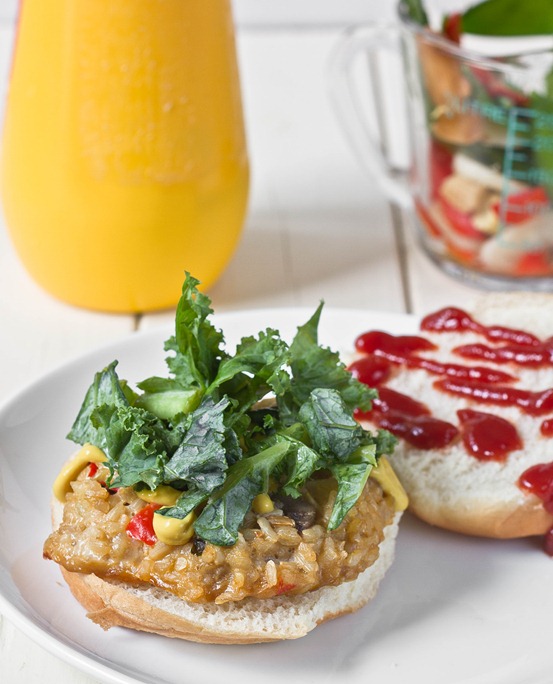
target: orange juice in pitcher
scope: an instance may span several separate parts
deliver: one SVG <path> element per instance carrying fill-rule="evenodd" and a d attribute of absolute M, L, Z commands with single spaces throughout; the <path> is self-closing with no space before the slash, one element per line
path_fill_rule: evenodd
<path fill-rule="evenodd" d="M 249 175 L 231 11 L 226 0 L 22 0 L 4 127 L 1 169 L 2 202 L 8 228 L 19 255 L 34 279 L 52 294 L 71 304 L 108 311 L 145 311 L 174 305 L 187 269 L 208 288 L 224 270 L 238 242 L 246 210 Z"/>

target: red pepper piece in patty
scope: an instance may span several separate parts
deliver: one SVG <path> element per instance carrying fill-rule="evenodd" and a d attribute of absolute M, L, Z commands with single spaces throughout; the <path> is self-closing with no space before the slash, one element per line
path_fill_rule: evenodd
<path fill-rule="evenodd" d="M 159 504 L 149 503 L 132 517 L 127 526 L 126 531 L 129 536 L 146 544 L 152 546 L 158 541 L 153 528 L 153 516 L 155 511 L 161 507 Z"/>

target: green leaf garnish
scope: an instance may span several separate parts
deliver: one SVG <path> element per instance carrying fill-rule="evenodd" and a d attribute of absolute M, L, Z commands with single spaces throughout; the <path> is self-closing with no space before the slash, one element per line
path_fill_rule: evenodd
<path fill-rule="evenodd" d="M 177 483 L 200 491 L 209 493 L 224 483 L 227 468 L 226 451 L 224 446 L 225 436 L 225 427 L 223 421 L 223 413 L 230 403 L 226 397 L 216 404 L 208 396 L 201 405 L 190 416 L 190 425 L 176 451 L 165 465 L 164 478 L 166 482 Z"/>
<path fill-rule="evenodd" d="M 348 462 L 333 464 L 330 469 L 338 484 L 337 494 L 328 525 L 329 530 L 336 529 L 360 496 L 372 469 L 377 464 L 375 444 L 370 444 L 362 447 L 351 455 Z"/>
<path fill-rule="evenodd" d="M 81 444 L 89 442 L 104 450 L 111 473 L 108 485 L 153 489 L 166 484 L 182 492 L 174 506 L 162 508 L 157 513 L 181 519 L 196 510 L 195 534 L 210 543 L 227 546 L 234 544 L 255 496 L 276 486 L 281 495 L 300 497 L 307 482 L 319 471 L 333 474 L 337 482 L 337 495 L 329 526 L 337 527 L 358 498 L 379 455 L 393 449 L 394 438 L 384 431 L 372 436 L 351 417 L 355 406 L 367 411 L 376 393 L 353 378 L 335 352 L 318 345 L 318 329 L 322 303 L 306 323 L 299 327 L 290 347 L 273 328 L 242 338 L 232 357 L 223 347 L 223 334 L 210 322 L 210 299 L 197 290 L 198 281 L 187 274 L 176 314 L 175 335 L 166 342 L 168 377 L 152 376 L 139 383 L 136 393 L 116 374 L 116 361 L 95 376 L 68 437 Z"/>
<path fill-rule="evenodd" d="M 226 482 L 220 490 L 215 493 L 212 500 L 205 508 L 195 524 L 195 531 L 203 539 L 214 544 L 224 546 L 233 545 L 236 541 L 239 529 L 245 516 L 250 509 L 253 500 L 256 495 L 268 489 L 270 475 L 281 462 L 290 447 L 286 442 L 282 441 L 253 456 L 245 459 L 235 464 L 230 468 Z"/>
<path fill-rule="evenodd" d="M 128 406 L 129 402 L 116 373 L 117 360 L 103 370 L 95 374 L 94 380 L 87 392 L 79 412 L 67 438 L 79 444 L 90 442 L 105 450 L 105 424 L 109 425 L 112 416 L 118 407 Z M 96 413 L 94 421 L 91 416 L 101 407 L 105 407 L 101 413 Z"/>
<path fill-rule="evenodd" d="M 553 3 L 549 0 L 533 0 L 529 2 L 523 2 L 519 0 L 487 0 L 475 5 L 464 12 L 462 19 L 462 28 L 464 32 L 478 35 L 497 36 L 504 36 L 545 35 L 553 33 Z"/>
<path fill-rule="evenodd" d="M 425 10 L 423 5 L 422 0 L 404 0 L 403 5 L 406 8 L 409 18 L 416 23 L 422 26 L 428 26 L 428 17 Z"/>
<path fill-rule="evenodd" d="M 215 328 L 208 319 L 213 312 L 210 306 L 211 302 L 206 295 L 197 290 L 198 281 L 187 273 L 180 300 L 177 307 L 175 326 L 175 338 L 168 341 L 165 348 L 175 350 L 175 357 L 168 360 L 168 364 L 176 379 L 184 387 L 197 387 L 204 390 L 213 380 L 217 372 L 221 358 L 225 355 L 221 348 L 224 340 L 222 333 Z"/>
<path fill-rule="evenodd" d="M 320 453 L 324 458 L 334 458 L 339 461 L 345 461 L 353 451 L 357 449 L 363 442 L 365 431 L 353 418 L 342 397 L 338 391 L 325 388 L 321 388 L 312 391 L 311 395 L 301 408 L 299 414 L 301 421 L 305 425 L 314 449 Z"/>
<path fill-rule="evenodd" d="M 339 391 L 350 412 L 357 408 L 366 411 L 370 410 L 372 401 L 376 396 L 376 391 L 362 384 L 351 375 L 339 358 L 339 353 L 318 345 L 318 326 L 323 306 L 322 302 L 311 318 L 299 328 L 290 347 L 290 364 L 293 377 L 289 388 L 277 397 L 282 420 L 290 424 L 296 421 L 299 409 L 314 389 L 331 388 Z"/>

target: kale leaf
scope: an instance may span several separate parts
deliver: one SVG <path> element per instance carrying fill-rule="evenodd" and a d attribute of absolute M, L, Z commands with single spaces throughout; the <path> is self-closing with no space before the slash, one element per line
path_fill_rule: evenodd
<path fill-rule="evenodd" d="M 336 390 L 321 388 L 312 391 L 310 397 L 302 406 L 299 412 L 299 417 L 306 428 L 314 449 L 327 459 L 335 458 L 339 461 L 345 461 L 353 451 L 363 444 L 365 432 L 361 426 L 354 420 L 345 403 L 340 393 Z"/>
<path fill-rule="evenodd" d="M 292 375 L 290 387 L 277 397 L 281 418 L 286 423 L 290 424 L 296 422 L 299 409 L 308 398 L 313 390 L 321 388 L 332 388 L 339 392 L 351 412 L 356 408 L 364 411 L 369 411 L 377 392 L 361 383 L 351 375 L 339 358 L 339 353 L 318 345 L 318 326 L 323 306 L 322 302 L 311 318 L 303 325 L 299 327 L 290 347 L 290 364 Z"/>
<path fill-rule="evenodd" d="M 164 470 L 164 480 L 174 486 L 177 483 L 207 493 L 223 484 L 228 466 L 226 458 L 225 441 L 225 428 L 222 415 L 229 404 L 228 398 L 224 398 L 216 404 L 210 397 L 206 397 L 200 406 L 189 417 L 189 427 L 177 449 L 166 464 Z"/>
<path fill-rule="evenodd" d="M 361 495 L 373 467 L 377 464 L 375 444 L 368 444 L 360 448 L 352 454 L 347 462 L 331 464 L 330 469 L 336 480 L 338 486 L 336 498 L 328 525 L 329 530 L 336 529 Z"/>
<path fill-rule="evenodd" d="M 177 306 L 175 326 L 175 358 L 169 361 L 169 366 L 178 381 L 185 387 L 196 386 L 203 388 L 207 387 L 216 376 L 221 358 L 227 354 L 221 349 L 224 341 L 223 334 L 214 327 L 208 319 L 213 312 L 210 306 L 210 299 L 196 288 L 200 282 L 187 273 L 185 282 L 182 289 L 182 295 Z"/>
<path fill-rule="evenodd" d="M 67 437 L 71 440 L 81 445 L 88 442 L 96 445 L 104 450 L 106 446 L 105 428 L 110 422 L 112 414 L 116 411 L 117 407 L 125 407 L 129 404 L 115 370 L 118 362 L 114 361 L 103 370 L 95 374 L 94 380 L 86 394 L 76 419 Z M 98 412 L 99 407 L 103 407 L 102 411 Z M 95 413 L 94 421 L 91 419 Z"/>
<path fill-rule="evenodd" d="M 223 359 L 215 379 L 207 389 L 207 393 L 212 393 L 218 388 L 224 386 L 238 376 L 241 380 L 245 380 L 244 375 L 245 373 L 253 390 L 252 395 L 256 399 L 265 395 L 269 390 L 274 389 L 275 382 L 281 384 L 282 380 L 278 372 L 288 360 L 288 346 L 280 337 L 277 330 L 268 329 L 264 332 L 260 332 L 258 338 L 252 337 L 243 338 L 237 348 L 234 356 Z"/>
<path fill-rule="evenodd" d="M 196 510 L 195 534 L 209 543 L 228 546 L 234 544 L 255 496 L 275 487 L 284 495 L 299 497 L 309 479 L 319 472 L 334 476 L 338 490 L 329 522 L 329 530 L 338 526 L 359 497 L 380 453 L 390 453 L 396 440 L 384 430 L 372 436 L 353 419 L 353 408 L 368 410 L 376 393 L 352 377 L 336 353 L 318 344 L 318 327 L 323 305 L 299 328 L 289 347 L 274 328 L 242 339 L 231 357 L 225 350 L 223 334 L 210 323 L 210 299 L 197 289 L 198 281 L 187 274 L 176 313 L 175 334 L 165 344 L 169 377 L 151 377 L 139 383 L 136 393 L 116 374 L 117 361 L 95 375 L 68 437 L 78 443 L 93 443 L 106 453 L 110 470 L 109 486 L 133 486 L 138 490 L 167 484 L 182 492 L 173 506 L 159 509 L 158 514 L 181 519 Z"/>
<path fill-rule="evenodd" d="M 233 545 L 236 541 L 239 529 L 257 494 L 268 490 L 270 475 L 283 460 L 289 448 L 287 441 L 281 441 L 255 455 L 244 459 L 236 463 L 229 469 L 227 478 L 223 487 L 216 492 L 195 523 L 195 533 L 206 541 L 223 546 Z"/>
<path fill-rule="evenodd" d="M 312 392 L 309 399 L 300 410 L 300 416 L 309 434 L 313 448 L 323 456 L 318 465 L 327 468 L 335 477 L 337 484 L 337 494 L 328 527 L 333 530 L 339 525 L 361 494 L 372 469 L 377 463 L 377 446 L 389 448 L 393 442 L 384 439 L 384 435 L 380 437 L 380 442 L 361 427 L 352 417 L 340 393 L 330 389 L 317 389 Z"/>

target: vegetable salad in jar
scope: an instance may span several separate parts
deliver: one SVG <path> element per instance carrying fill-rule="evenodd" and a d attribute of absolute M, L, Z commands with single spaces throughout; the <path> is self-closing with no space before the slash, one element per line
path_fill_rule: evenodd
<path fill-rule="evenodd" d="M 541 0 L 515 9 L 511 0 L 488 0 L 458 13 L 439 18 L 439 26 L 418 0 L 410 0 L 401 6 L 407 22 L 418 24 L 416 47 L 425 120 L 426 146 L 422 168 L 417 169 L 415 206 L 423 231 L 423 242 L 433 256 L 447 262 L 446 269 L 486 277 L 500 285 L 520 282 L 548 290 L 548 279 L 553 273 L 553 213 L 551 202 L 553 187 L 553 51 L 544 49 L 538 37 L 553 32 L 553 6 Z M 489 57 L 472 50 L 475 45 L 491 47 L 496 53 L 504 48 L 508 57 Z M 513 38 L 518 51 L 512 52 Z"/>

